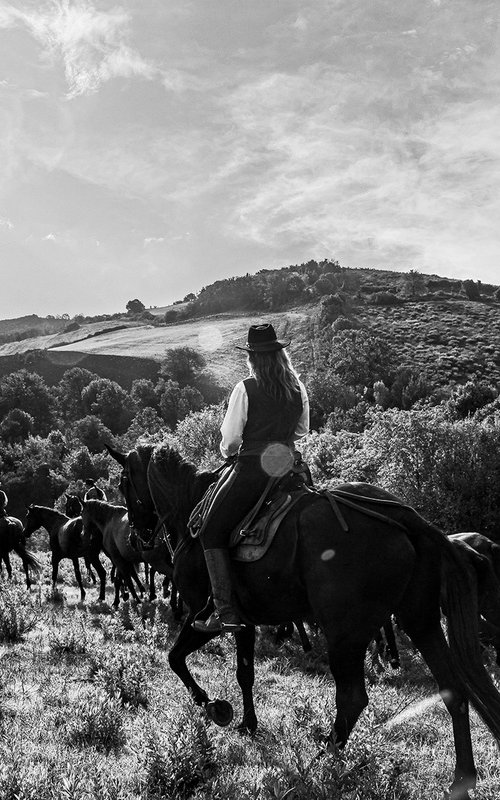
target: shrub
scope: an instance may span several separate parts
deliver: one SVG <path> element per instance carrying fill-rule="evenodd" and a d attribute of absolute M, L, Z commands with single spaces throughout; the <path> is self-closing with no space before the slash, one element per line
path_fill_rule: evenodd
<path fill-rule="evenodd" d="M 4 581 L 0 576 L 0 642 L 19 642 L 24 638 L 25 634 L 32 630 L 40 619 L 40 611 L 36 607 L 34 601 L 27 593 L 25 589 L 13 583 Z"/>
<path fill-rule="evenodd" d="M 180 800 L 190 797 L 199 786 L 204 784 L 215 770 L 215 760 L 212 742 L 207 730 L 207 725 L 198 708 L 191 702 L 187 701 L 183 711 L 174 718 L 169 720 L 169 725 L 165 726 L 169 731 L 168 740 L 162 730 L 149 730 L 146 735 L 146 767 L 148 796 L 161 797 L 171 797 Z"/>
<path fill-rule="evenodd" d="M 101 687 L 110 697 L 119 700 L 122 705 L 131 707 L 135 709 L 148 706 L 148 683 L 147 674 L 140 655 L 136 652 L 131 652 L 127 650 L 112 651 L 108 650 L 104 652 L 98 652 L 92 656 L 90 672 L 91 676 L 97 685 Z"/>
<path fill-rule="evenodd" d="M 82 747 L 93 747 L 98 751 L 107 753 L 119 750 L 126 741 L 121 703 L 119 699 L 99 690 L 98 692 L 92 691 L 87 691 L 79 695 L 74 707 L 72 716 L 68 722 L 66 732 L 67 742 L 72 745 Z"/>

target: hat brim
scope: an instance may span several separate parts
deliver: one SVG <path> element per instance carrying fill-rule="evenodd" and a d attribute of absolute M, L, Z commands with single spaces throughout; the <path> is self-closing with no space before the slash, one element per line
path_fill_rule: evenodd
<path fill-rule="evenodd" d="M 287 340 L 289 341 L 283 342 L 278 341 L 259 344 L 251 345 L 248 344 L 243 346 L 236 345 L 236 348 L 244 351 L 251 352 L 268 352 L 277 351 L 285 348 L 289 346 L 292 340 Z"/>

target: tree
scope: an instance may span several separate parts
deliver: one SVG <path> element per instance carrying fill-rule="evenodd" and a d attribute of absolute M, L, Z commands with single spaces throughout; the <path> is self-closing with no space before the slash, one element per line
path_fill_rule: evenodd
<path fill-rule="evenodd" d="M 141 301 L 136 298 L 127 302 L 126 307 L 127 312 L 132 315 L 134 314 L 138 314 L 145 311 L 145 305 Z"/>
<path fill-rule="evenodd" d="M 16 408 L 9 411 L 0 425 L 0 436 L 5 442 L 10 443 L 25 440 L 29 435 L 33 433 L 34 424 L 34 420 L 32 416 L 26 412 Z"/>
<path fill-rule="evenodd" d="M 69 421 L 81 418 L 85 413 L 82 398 L 82 392 L 92 381 L 98 379 L 98 375 L 80 367 L 74 367 L 64 372 L 64 373 L 56 388 L 56 396 L 58 408 L 63 417 Z"/>
<path fill-rule="evenodd" d="M 85 445 L 92 454 L 103 452 L 106 444 L 112 444 L 114 438 L 109 428 L 95 415 L 88 415 L 74 423 L 69 433 L 70 438 L 77 440 L 80 445 Z"/>
<path fill-rule="evenodd" d="M 175 381 L 181 386 L 195 383 L 197 379 L 206 367 L 206 359 L 199 351 L 187 346 L 169 349 L 160 365 L 159 376 L 167 380 Z"/>
<path fill-rule="evenodd" d="M 424 279 L 423 275 L 416 270 L 410 268 L 409 272 L 404 275 L 401 280 L 402 290 L 404 295 L 413 299 L 425 293 L 426 289 L 425 279 Z"/>
<path fill-rule="evenodd" d="M 4 376 L 0 379 L 0 415 L 5 417 L 11 410 L 18 409 L 24 411 L 34 419 L 34 433 L 46 434 L 51 428 L 54 420 L 55 403 L 53 395 L 41 376 L 23 369 Z"/>
<path fill-rule="evenodd" d="M 131 398 L 139 409 L 152 408 L 158 410 L 158 393 L 152 381 L 147 379 L 141 378 L 133 381 L 130 393 Z"/>
<path fill-rule="evenodd" d="M 397 364 L 393 350 L 386 338 L 370 334 L 367 330 L 360 329 L 338 331 L 332 338 L 330 353 L 328 357 L 328 365 L 337 375 L 343 383 L 355 387 L 372 387 L 375 381 L 382 380 L 387 387 L 391 385 L 395 368 Z"/>
<path fill-rule="evenodd" d="M 160 413 L 162 418 L 169 427 L 173 429 L 178 421 L 183 419 L 190 411 L 198 411 L 204 406 L 204 399 L 200 392 L 195 388 L 191 386 L 180 387 L 179 382 L 168 380 L 164 382 L 162 394 L 160 396 L 159 407 Z"/>
<path fill-rule="evenodd" d="M 465 294 L 469 300 L 475 301 L 479 301 L 481 299 L 480 290 L 480 282 L 475 283 L 473 280 L 469 279 L 462 281 L 462 289 Z"/>
<path fill-rule="evenodd" d="M 84 411 L 88 414 L 97 416 L 112 433 L 117 434 L 123 433 L 129 426 L 136 411 L 136 407 L 133 401 L 126 391 L 117 383 L 105 378 L 100 378 L 92 381 L 82 392 L 82 400 Z"/>

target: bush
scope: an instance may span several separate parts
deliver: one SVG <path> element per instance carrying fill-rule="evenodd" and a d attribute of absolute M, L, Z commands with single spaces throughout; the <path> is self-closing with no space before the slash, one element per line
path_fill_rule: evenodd
<path fill-rule="evenodd" d="M 41 616 L 32 599 L 27 593 L 25 589 L 13 583 L 4 581 L 0 576 L 0 642 L 12 643 L 21 641 L 28 632 L 34 629 Z"/>
<path fill-rule="evenodd" d="M 109 651 L 99 652 L 93 655 L 91 663 L 91 676 L 97 685 L 101 687 L 110 697 L 118 699 L 122 705 L 131 707 L 135 709 L 148 706 L 148 678 L 140 654 L 126 650 Z"/>
<path fill-rule="evenodd" d="M 168 731 L 168 738 L 159 730 L 148 730 L 146 736 L 146 765 L 148 797 L 170 797 L 182 800 L 192 796 L 197 787 L 202 786 L 213 773 L 216 765 L 212 742 L 207 730 L 207 725 L 198 708 L 192 702 L 187 704 L 182 712 L 169 720 Z"/>
<path fill-rule="evenodd" d="M 123 714 L 120 700 L 100 690 L 99 692 L 87 691 L 79 695 L 73 710 L 73 715 L 67 725 L 66 734 L 67 742 L 72 745 L 82 747 L 93 747 L 97 750 L 107 754 L 114 750 L 119 750 L 124 744 L 126 740 L 124 729 Z"/>

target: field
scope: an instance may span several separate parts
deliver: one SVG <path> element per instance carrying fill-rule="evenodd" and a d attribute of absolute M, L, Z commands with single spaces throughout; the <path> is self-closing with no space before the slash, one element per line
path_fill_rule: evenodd
<path fill-rule="evenodd" d="M 166 350 L 186 346 L 201 351 L 205 357 L 210 370 L 222 385 L 230 385 L 241 372 L 244 355 L 235 350 L 235 345 L 244 343 L 249 326 L 255 322 L 255 316 L 231 314 L 222 314 L 211 317 L 160 327 L 142 325 L 109 332 L 103 332 L 97 337 L 92 337 L 58 346 L 51 350 L 51 356 L 56 362 L 66 354 L 65 358 L 93 355 L 104 357 L 134 357 L 159 362 L 164 358 Z M 300 360 L 307 360 L 309 349 L 311 308 L 304 308 L 285 312 L 278 312 L 273 315 L 274 324 L 281 337 L 295 337 L 292 350 Z"/>
<path fill-rule="evenodd" d="M 453 749 L 449 717 L 422 662 L 399 633 L 402 668 L 377 670 L 369 656 L 366 661 L 370 702 L 343 754 L 326 752 L 323 745 L 334 715 L 334 693 L 321 637 L 311 630 L 312 653 L 304 654 L 297 639 L 278 646 L 272 629 L 262 629 L 258 635 L 255 692 L 259 731 L 253 739 L 238 733 L 237 726 L 241 713 L 241 700 L 235 678 L 235 654 L 232 636 L 215 640 L 189 659 L 196 678 L 211 695 L 231 700 L 236 718 L 228 728 L 217 728 L 193 705 L 180 682 L 168 667 L 167 654 L 178 628 L 166 601 L 136 605 L 125 603 L 114 613 L 109 593 L 106 603 L 96 603 L 96 588 L 89 587 L 85 605 L 79 605 L 70 562 L 61 562 L 62 582 L 52 595 L 47 554 L 40 554 L 46 564 L 39 584 L 26 592 L 16 558 L 14 582 L 0 581 L 0 797 L 4 800 L 158 800 L 162 798 L 301 800 L 340 798 L 354 800 L 438 800 L 452 777 Z M 498 752 L 492 738 L 473 713 L 473 743 L 479 775 L 475 800 L 495 800 L 500 792 Z M 489 666 L 498 680 L 500 673 L 490 660 Z"/>

